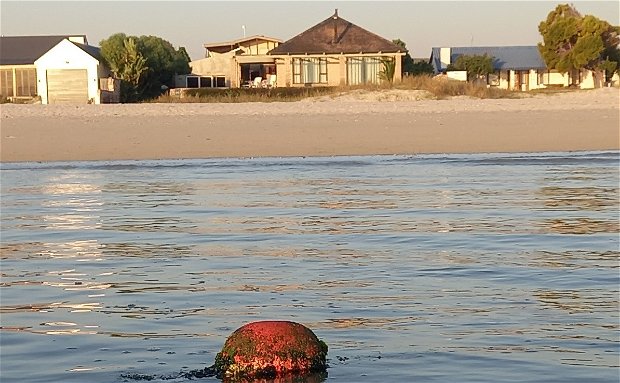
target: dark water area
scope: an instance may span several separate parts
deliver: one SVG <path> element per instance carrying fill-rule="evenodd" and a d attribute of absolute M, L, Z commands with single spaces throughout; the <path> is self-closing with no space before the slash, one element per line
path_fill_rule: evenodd
<path fill-rule="evenodd" d="M 184 373 L 210 366 L 229 334 L 243 324 L 257 320 L 293 320 L 307 325 L 329 345 L 327 374 L 300 379 L 284 378 L 274 382 L 619 382 L 620 152 L 579 152 L 571 153 L 398 156 L 37 163 L 1 163 L 0 326 L 0 380 L 4 382 L 134 382 L 140 376 L 168 382 L 220 381 L 214 377 L 199 378 Z"/>

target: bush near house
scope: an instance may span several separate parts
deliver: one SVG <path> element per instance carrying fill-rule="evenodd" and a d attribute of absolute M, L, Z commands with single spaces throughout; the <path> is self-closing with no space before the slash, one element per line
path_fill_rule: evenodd
<path fill-rule="evenodd" d="M 340 88 L 334 87 L 311 87 L 307 88 L 291 87 L 279 87 L 275 88 L 228 88 L 224 89 L 218 88 L 209 88 L 185 89 L 182 97 L 166 96 L 162 96 L 155 100 L 155 102 L 194 102 L 217 103 L 259 102 L 271 102 L 298 101 L 306 98 L 317 97 L 335 93 Z"/>
<path fill-rule="evenodd" d="M 429 92 L 430 98 L 442 99 L 454 96 L 466 96 L 478 98 L 519 98 L 521 93 L 502 89 L 482 87 L 467 82 L 436 79 L 429 75 L 407 76 L 399 84 L 391 84 L 333 87 L 311 87 L 307 88 L 291 87 L 281 87 L 268 89 L 264 88 L 234 88 L 224 89 L 212 88 L 186 89 L 182 97 L 165 95 L 151 101 L 153 102 L 164 103 L 231 103 L 254 102 L 292 102 L 310 98 L 325 96 L 339 96 L 349 92 L 363 90 L 378 93 L 392 89 L 403 90 L 423 90 Z"/>
<path fill-rule="evenodd" d="M 489 74 L 494 72 L 493 63 L 494 58 L 485 54 L 483 55 L 462 55 L 457 58 L 453 64 L 448 65 L 447 70 L 450 71 L 466 71 L 467 75 L 468 81 L 472 81 L 480 77 L 485 77 Z"/>
<path fill-rule="evenodd" d="M 392 40 L 392 42 L 403 49 L 401 50 L 406 53 L 402 58 L 401 67 L 403 75 L 413 76 L 425 74 L 433 74 L 434 72 L 432 65 L 426 61 L 420 61 L 416 62 L 412 57 L 406 46 L 406 43 L 399 39 Z"/>
<path fill-rule="evenodd" d="M 160 96 L 166 89 L 172 87 L 175 74 L 188 74 L 192 70 L 189 66 L 189 57 L 183 47 L 176 49 L 167 41 L 155 36 L 128 36 L 123 33 L 117 33 L 100 42 L 102 57 L 115 76 L 121 80 L 121 102 L 128 102 L 142 101 Z"/>

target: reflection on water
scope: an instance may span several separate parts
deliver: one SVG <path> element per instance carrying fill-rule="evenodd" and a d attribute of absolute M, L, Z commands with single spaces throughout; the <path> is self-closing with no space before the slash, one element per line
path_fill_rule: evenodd
<path fill-rule="evenodd" d="M 616 206 L 618 202 L 616 197 L 620 189 L 614 188 L 578 187 L 568 187 L 548 186 L 540 188 L 540 196 L 544 201 L 545 207 L 562 208 L 569 210 L 597 210 Z"/>
<path fill-rule="evenodd" d="M 212 362 L 229 333 L 246 322 L 263 319 L 286 319 L 305 323 L 330 345 L 329 376 L 283 377 L 280 382 L 365 381 L 538 381 L 540 375 L 561 382 L 607 382 L 617 380 L 619 316 L 618 312 L 619 200 L 618 153 L 576 153 L 572 154 L 281 159 L 41 164 L 2 164 L 2 222 L 0 299 L 2 362 L 2 381 L 112 382 L 138 377 L 169 381 L 189 381 Z M 37 359 L 38 370 L 23 361 Z M 206 375 L 204 381 L 219 381 Z"/>

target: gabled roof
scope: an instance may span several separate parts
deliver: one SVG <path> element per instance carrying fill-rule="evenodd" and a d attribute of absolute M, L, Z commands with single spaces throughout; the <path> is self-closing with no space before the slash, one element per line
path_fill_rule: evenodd
<path fill-rule="evenodd" d="M 33 64 L 35 61 L 61 41 L 74 36 L 72 35 L 55 35 L 51 36 L 4 36 L 0 37 L 0 65 L 26 65 Z M 79 46 L 84 44 L 73 43 Z M 88 50 L 87 53 L 91 54 Z M 85 36 L 83 36 L 85 41 Z"/>
<path fill-rule="evenodd" d="M 364 29 L 338 16 L 337 9 L 334 15 L 285 42 L 279 45 L 268 53 L 272 55 L 291 54 L 318 54 L 327 53 L 331 54 L 350 53 L 373 53 L 377 52 L 390 53 L 401 52 L 401 48 L 390 41 Z"/>
<path fill-rule="evenodd" d="M 454 63 L 459 56 L 464 55 L 482 55 L 486 54 L 487 56 L 494 57 L 493 64 L 495 70 L 517 70 L 546 69 L 546 65 L 539 51 L 537 46 L 497 46 L 493 47 L 450 47 L 450 63 Z M 446 66 L 441 63 L 440 53 L 442 48 L 434 47 L 432 50 L 430 61 L 437 73 L 446 70 Z"/>

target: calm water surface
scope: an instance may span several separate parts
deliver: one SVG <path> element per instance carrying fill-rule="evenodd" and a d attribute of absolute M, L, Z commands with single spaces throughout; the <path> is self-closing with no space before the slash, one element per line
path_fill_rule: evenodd
<path fill-rule="evenodd" d="M 619 152 L 589 152 L 507 155 L 394 156 L 322 158 L 294 158 L 1 164 L 1 382 L 132 382 L 126 376 L 143 374 L 157 381 L 188 381 L 177 374 L 211 365 L 229 333 L 247 322 L 266 319 L 294 320 L 305 324 L 330 346 L 328 375 L 308 378 L 312 382 L 619 382 Z"/>

